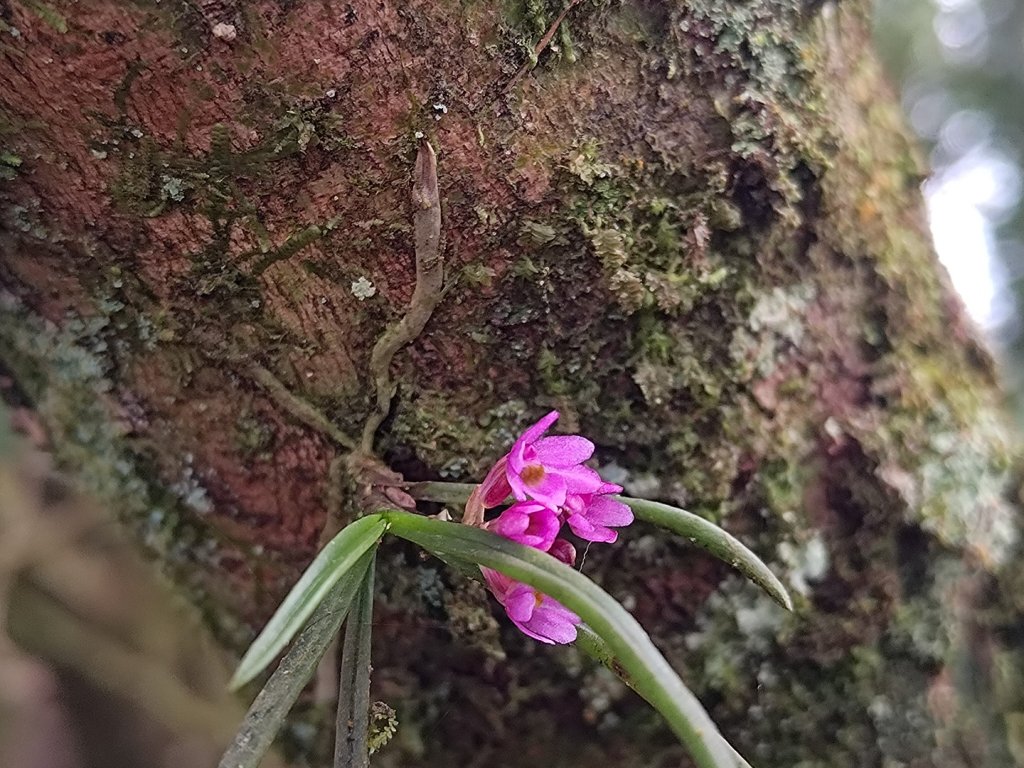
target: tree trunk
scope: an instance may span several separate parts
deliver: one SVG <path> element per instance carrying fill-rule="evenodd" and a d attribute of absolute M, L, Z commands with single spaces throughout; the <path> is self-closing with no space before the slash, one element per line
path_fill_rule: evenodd
<path fill-rule="evenodd" d="M 867 0 L 803 4 L 798 0 L 610 0 L 552 1 L 235 0 L 0 0 L 0 238 L 0 359 L 13 380 L 6 396 L 37 408 L 61 461 L 114 510 L 187 594 L 224 645 L 241 651 L 313 554 L 330 508 L 351 515 L 352 485 L 336 462 L 375 406 L 368 361 L 375 340 L 408 306 L 415 278 L 410 189 L 418 132 L 438 149 L 446 277 L 445 295 L 423 334 L 394 359 L 397 394 L 376 451 L 409 479 L 477 480 L 522 427 L 551 407 L 598 444 L 601 465 L 632 494 L 671 500 L 720 521 L 779 569 L 799 597 L 791 616 L 703 554 L 643 525 L 586 558 L 585 571 L 625 602 L 708 706 L 724 732 L 757 767 L 1006 765 L 1024 761 L 1020 570 L 1015 567 L 1019 481 L 990 362 L 930 251 L 921 218 L 920 170 L 893 96 L 871 52 Z M 399 710 L 399 737 L 374 760 L 381 765 L 680 765 L 683 753 L 652 711 L 572 649 L 547 649 L 518 636 L 477 588 L 394 541 L 378 557 L 374 694 Z"/>

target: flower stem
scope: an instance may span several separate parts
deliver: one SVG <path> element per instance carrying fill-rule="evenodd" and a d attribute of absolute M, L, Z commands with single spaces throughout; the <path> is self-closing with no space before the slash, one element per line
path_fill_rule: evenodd
<path fill-rule="evenodd" d="M 455 506 L 461 509 L 477 486 L 476 484 L 451 483 L 445 482 L 426 481 L 411 484 L 405 489 L 410 495 L 419 500 L 436 502 Z"/>

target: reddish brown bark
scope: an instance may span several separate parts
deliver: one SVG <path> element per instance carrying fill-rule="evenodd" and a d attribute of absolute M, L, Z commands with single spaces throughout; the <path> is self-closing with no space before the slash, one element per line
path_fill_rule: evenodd
<path fill-rule="evenodd" d="M 923 240 L 915 161 L 867 45 L 866 3 L 844 2 L 819 16 L 788 0 L 578 3 L 542 51 L 539 66 L 516 76 L 565 6 L 482 2 L 85 2 L 63 5 L 0 2 L 0 149 L 21 159 L 3 188 L 0 359 L 44 418 L 61 459 L 110 502 L 192 595 L 224 642 L 239 649 L 313 554 L 333 498 L 351 504 L 350 486 L 330 470 L 342 447 L 297 411 L 308 408 L 356 436 L 374 401 L 366 369 L 374 341 L 410 300 L 414 279 L 410 184 L 418 131 L 438 147 L 448 291 L 423 335 L 395 360 L 399 394 L 376 447 L 386 461 L 411 478 L 473 479 L 542 408 L 560 407 L 565 430 L 583 429 L 600 444 L 600 461 L 626 468 L 631 487 L 715 514 L 794 579 L 808 580 L 796 619 L 768 615 L 715 564 L 647 532 L 588 563 L 588 571 L 627 602 L 757 765 L 962 765 L 961 739 L 995 765 L 1015 748 L 1003 729 L 1019 709 L 988 691 L 945 701 L 967 619 L 943 603 L 944 590 L 1012 577 L 1009 538 L 1016 526 L 1014 456 L 998 429 L 991 367 Z M 676 764 L 681 753 L 636 702 L 571 655 L 545 654 L 496 629 L 483 595 L 391 544 L 381 559 L 376 686 L 400 711 L 404 735 L 381 764 Z M 1016 619 L 1004 604 L 973 627 L 1006 660 L 1000 633 Z M 909 747 L 895 742 L 910 729 L 893 711 L 919 719 Z M 804 561 L 819 543 L 827 557 L 820 574 Z M 351 283 L 365 276 L 377 294 L 360 300 Z M 914 633 L 927 624 L 940 638 L 932 648 Z M 979 680 L 995 674 L 981 653 Z"/>

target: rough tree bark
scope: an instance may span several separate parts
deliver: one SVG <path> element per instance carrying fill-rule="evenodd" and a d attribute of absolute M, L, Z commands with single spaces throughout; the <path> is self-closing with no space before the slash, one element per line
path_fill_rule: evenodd
<path fill-rule="evenodd" d="M 804 4 L 797 0 L 584 0 L 555 27 L 564 0 L 268 0 L 245 4 L 229 0 L 0 0 L 1 360 L 12 381 L 5 396 L 37 408 L 62 462 L 117 513 L 201 611 L 223 644 L 240 650 L 313 554 L 330 508 L 350 515 L 351 485 L 335 460 L 374 407 L 367 367 L 373 342 L 409 301 L 414 277 L 409 188 L 418 131 L 439 150 L 447 292 L 423 335 L 394 361 L 399 390 L 376 450 L 408 478 L 476 479 L 522 426 L 550 407 L 598 442 L 601 463 L 633 493 L 673 500 L 722 521 L 782 571 L 799 596 L 791 617 L 710 559 L 641 526 L 617 546 L 589 554 L 584 568 L 631 608 L 751 762 L 761 766 L 1007 765 L 1024 759 L 1024 657 L 1016 650 L 1024 592 L 1015 559 L 1020 501 L 1017 456 L 1004 433 L 992 366 L 931 254 L 921 222 L 920 166 L 869 45 L 867 0 Z M 374 692 L 399 711 L 400 735 L 379 757 L 380 765 L 678 765 L 686 760 L 652 712 L 570 649 L 537 648 L 496 618 L 484 594 L 394 542 L 379 556 Z"/>

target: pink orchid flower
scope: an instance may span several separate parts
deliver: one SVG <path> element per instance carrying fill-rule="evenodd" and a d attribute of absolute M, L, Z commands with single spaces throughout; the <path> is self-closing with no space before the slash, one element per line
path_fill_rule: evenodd
<path fill-rule="evenodd" d="M 524 545 L 548 552 L 554 542 L 561 527 L 562 521 L 556 512 L 536 501 L 521 501 L 514 504 L 501 513 L 498 517 L 485 525 L 485 527 L 506 538 Z"/>
<path fill-rule="evenodd" d="M 630 524 L 634 517 L 628 506 L 609 496 L 622 490 L 620 486 L 603 482 L 597 472 L 583 465 L 594 453 L 594 443 L 578 435 L 545 436 L 545 432 L 559 417 L 558 411 L 552 411 L 525 431 L 514 443 L 509 453 L 497 461 L 481 484 L 474 489 L 466 505 L 463 522 L 470 525 L 480 525 L 507 539 L 544 551 L 572 568 L 576 558 L 575 548 L 568 540 L 557 538 L 564 520 L 578 537 L 595 542 L 612 542 L 618 537 L 614 528 Z M 527 585 L 488 568 L 481 568 L 486 583 L 515 625 L 528 636 L 549 644 L 572 643 L 576 638 L 580 618 L 552 598 Z M 485 510 L 503 504 L 510 495 L 518 500 L 492 521 L 484 523 Z"/>
<path fill-rule="evenodd" d="M 555 600 L 529 586 L 490 569 L 481 568 L 488 587 L 505 609 L 512 622 L 525 634 L 539 641 L 549 644 L 567 644 L 575 641 L 577 634 L 576 626 L 581 622 L 580 618 Z"/>
<path fill-rule="evenodd" d="M 619 485 L 604 483 L 594 493 L 569 494 L 563 507 L 567 523 L 573 532 L 582 539 L 594 542 L 603 542 L 610 543 L 616 541 L 618 533 L 611 528 L 626 526 L 633 522 L 634 516 L 631 509 L 625 504 L 610 497 L 610 494 L 620 493 L 623 489 Z"/>
<path fill-rule="evenodd" d="M 580 436 L 566 435 L 543 437 L 544 433 L 559 417 L 558 411 L 552 411 L 524 432 L 516 441 L 507 457 L 506 472 L 507 480 L 513 494 L 519 500 L 533 499 L 555 510 L 565 503 L 567 494 L 594 494 L 603 485 L 600 477 L 595 471 L 581 464 L 593 455 L 594 443 Z"/>

